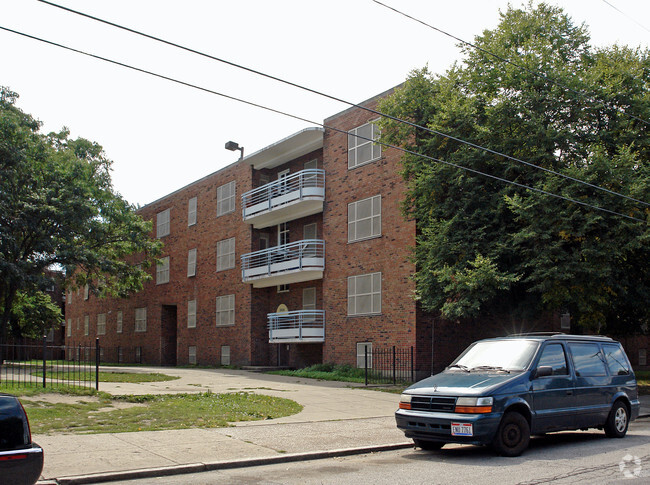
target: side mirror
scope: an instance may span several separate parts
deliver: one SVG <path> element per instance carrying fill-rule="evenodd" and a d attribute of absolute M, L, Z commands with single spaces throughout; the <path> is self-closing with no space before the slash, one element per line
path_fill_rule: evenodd
<path fill-rule="evenodd" d="M 553 370 L 551 366 L 541 366 L 536 369 L 535 378 L 550 376 L 553 374 Z"/>

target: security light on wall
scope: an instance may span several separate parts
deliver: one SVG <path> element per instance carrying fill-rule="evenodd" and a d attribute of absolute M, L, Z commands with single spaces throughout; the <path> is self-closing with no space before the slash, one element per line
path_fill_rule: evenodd
<path fill-rule="evenodd" d="M 240 160 L 243 159 L 244 155 L 244 147 L 240 147 L 237 142 L 229 141 L 225 144 L 225 149 L 232 151 L 240 150 L 241 151 Z"/>

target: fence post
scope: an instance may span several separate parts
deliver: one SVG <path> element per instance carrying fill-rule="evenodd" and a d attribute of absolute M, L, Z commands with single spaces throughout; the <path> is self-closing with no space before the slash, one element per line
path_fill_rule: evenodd
<path fill-rule="evenodd" d="M 393 381 L 393 385 L 396 385 L 396 348 L 394 345 L 392 348 L 392 361 Z"/>
<path fill-rule="evenodd" d="M 43 370 L 42 374 L 43 384 L 43 388 L 47 387 L 46 386 L 46 337 L 44 334 L 43 338 L 42 353 L 42 358 Z"/>
<path fill-rule="evenodd" d="M 411 367 L 411 382 L 415 382 L 414 373 L 414 361 L 413 346 L 410 347 Z"/>
<path fill-rule="evenodd" d="M 368 384 L 368 348 L 365 344 L 364 347 L 364 359 L 365 379 L 365 386 L 369 385 Z"/>
<path fill-rule="evenodd" d="M 96 377 L 96 389 L 98 392 L 99 388 L 99 376 L 100 354 L 100 350 L 99 339 L 97 336 L 96 341 L 95 349 L 96 355 L 95 369 Z"/>

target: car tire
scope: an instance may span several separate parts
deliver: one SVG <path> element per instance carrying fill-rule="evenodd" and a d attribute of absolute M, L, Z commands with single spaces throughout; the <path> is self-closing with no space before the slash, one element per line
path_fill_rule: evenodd
<path fill-rule="evenodd" d="M 518 412 L 508 412 L 503 416 L 493 443 L 493 447 L 497 453 L 504 456 L 513 457 L 518 456 L 528 447 L 530 439 L 530 427 L 526 418 Z"/>
<path fill-rule="evenodd" d="M 433 451 L 441 449 L 445 444 L 444 442 L 430 441 L 429 440 L 413 439 L 415 446 L 421 448 L 422 450 Z"/>
<path fill-rule="evenodd" d="M 627 432 L 629 424 L 629 414 L 627 406 L 622 401 L 618 400 L 613 405 L 605 424 L 604 429 L 606 436 L 612 438 L 623 438 Z"/>

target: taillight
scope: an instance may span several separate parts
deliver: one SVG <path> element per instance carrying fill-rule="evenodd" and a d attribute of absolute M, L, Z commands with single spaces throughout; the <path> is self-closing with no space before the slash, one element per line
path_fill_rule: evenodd
<path fill-rule="evenodd" d="M 26 444 L 31 444 L 32 442 L 31 435 L 31 431 L 27 414 L 24 408 L 24 407 L 20 401 L 18 401 L 21 407 L 25 421 L 25 436 L 27 439 Z"/>

